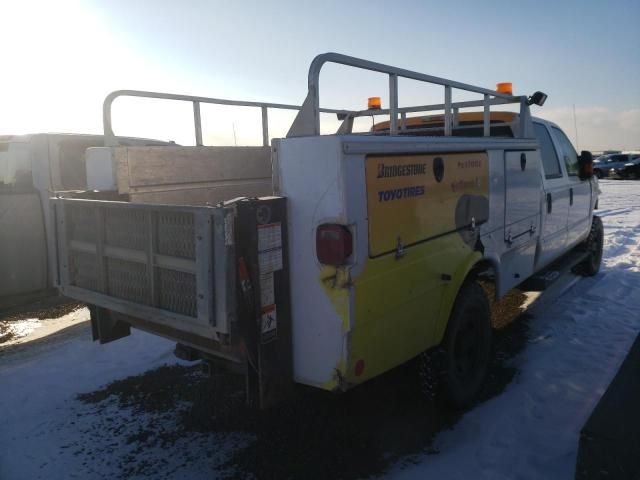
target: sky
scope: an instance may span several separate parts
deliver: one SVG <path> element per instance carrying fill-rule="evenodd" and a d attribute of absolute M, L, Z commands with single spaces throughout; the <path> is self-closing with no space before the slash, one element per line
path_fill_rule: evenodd
<path fill-rule="evenodd" d="M 490 88 L 498 82 L 511 81 L 516 94 L 530 94 L 539 89 L 550 95 L 544 107 L 533 107 L 533 114 L 556 122 L 565 130 L 578 149 L 640 149 L 640 0 L 580 1 L 392 1 L 222 1 L 214 0 L 148 1 L 92 0 L 22 1 L 0 0 L 2 60 L 0 79 L 0 135 L 50 131 L 97 133 L 102 132 L 102 100 L 111 90 L 136 89 L 235 99 L 301 104 L 306 95 L 308 66 L 316 54 L 333 51 Z M 120 99 L 114 103 L 114 130 L 117 135 L 143 136 L 194 144 L 191 105 L 178 102 Z M 388 83 L 384 75 L 328 65 L 321 75 L 321 106 L 363 109 L 369 96 L 381 96 L 386 107 Z M 259 110 L 204 106 L 202 111 L 204 144 L 260 144 Z M 442 89 L 401 80 L 399 87 L 400 105 L 442 103 Z M 285 136 L 295 112 L 269 112 L 270 136 Z M 334 118 L 325 118 L 323 132 L 338 125 Z M 473 97 L 454 94 L 454 101 Z"/>

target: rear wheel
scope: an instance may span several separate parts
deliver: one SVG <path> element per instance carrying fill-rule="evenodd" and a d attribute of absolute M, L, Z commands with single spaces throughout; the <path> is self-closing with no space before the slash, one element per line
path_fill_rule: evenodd
<path fill-rule="evenodd" d="M 603 249 L 603 241 L 604 233 L 602 221 L 599 216 L 594 216 L 592 222 L 591 230 L 587 238 L 580 248 L 588 253 L 588 255 L 583 262 L 582 262 L 575 267 L 574 272 L 580 275 L 587 276 L 592 276 L 598 273 L 601 264 Z"/>
<path fill-rule="evenodd" d="M 603 178 L 603 174 L 601 170 L 597 169 L 594 172 L 597 178 L 599 179 Z"/>
<path fill-rule="evenodd" d="M 452 405 L 456 408 L 464 408 L 469 406 L 479 393 L 486 375 L 490 359 L 492 330 L 489 302 L 483 290 L 477 282 L 470 282 L 463 285 L 457 297 L 447 328 L 442 346 L 443 356 L 444 382 L 445 392 Z"/>

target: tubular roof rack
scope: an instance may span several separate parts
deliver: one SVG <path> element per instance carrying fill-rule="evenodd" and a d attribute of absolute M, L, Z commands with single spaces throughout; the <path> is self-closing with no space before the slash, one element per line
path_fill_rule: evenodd
<path fill-rule="evenodd" d="M 320 113 L 335 113 L 343 122 L 336 134 L 345 134 L 352 133 L 353 120 L 357 117 L 386 114 L 390 116 L 388 135 L 396 135 L 403 132 L 401 126 L 405 124 L 408 113 L 436 111 L 444 111 L 444 136 L 451 136 L 454 128 L 457 124 L 459 110 L 464 108 L 483 107 L 483 136 L 490 136 L 490 105 L 520 104 L 520 113 L 515 130 L 517 137 L 526 138 L 532 137 L 530 112 L 527 96 L 515 96 L 484 88 L 336 53 L 325 53 L 315 57 L 310 66 L 308 74 L 308 94 L 302 106 L 276 103 L 235 100 L 135 90 L 120 90 L 110 93 L 105 99 L 103 105 L 103 117 L 104 139 L 106 146 L 118 146 L 119 142 L 112 128 L 112 104 L 118 97 L 140 97 L 191 102 L 193 107 L 195 139 L 198 146 L 203 146 L 200 103 L 260 108 L 262 115 L 262 138 L 264 147 L 269 145 L 268 109 L 298 110 L 298 113 L 286 137 L 309 136 L 320 135 Z M 389 90 L 390 108 L 384 109 L 353 111 L 344 109 L 321 108 L 319 101 L 319 80 L 321 69 L 327 63 L 334 63 L 387 74 L 389 78 Z M 403 107 L 398 107 L 398 81 L 400 77 L 443 86 L 444 90 L 444 103 L 438 104 Z M 483 95 L 483 99 L 475 101 L 452 102 L 452 89 L 462 90 Z"/>
<path fill-rule="evenodd" d="M 300 110 L 301 106 L 275 103 L 234 100 L 155 92 L 135 90 L 118 90 L 108 94 L 103 103 L 103 125 L 105 141 L 105 146 L 115 146 L 120 145 L 112 128 L 112 104 L 118 97 L 136 97 L 162 99 L 191 102 L 193 107 L 194 122 L 196 145 L 203 146 L 200 107 L 201 103 L 261 108 L 262 115 L 262 134 L 264 146 L 269 146 L 268 113 L 268 109 Z M 319 110 L 324 113 L 334 113 L 342 116 L 356 113 L 351 111 L 323 108 Z"/>
<path fill-rule="evenodd" d="M 350 133 L 354 118 L 374 114 L 389 114 L 390 118 L 389 135 L 398 135 L 398 115 L 405 121 L 407 113 L 444 110 L 444 136 L 451 136 L 459 108 L 483 107 L 483 136 L 490 136 L 490 105 L 520 104 L 519 128 L 517 130 L 519 137 L 528 137 L 527 123 L 531 120 L 526 96 L 515 96 L 484 88 L 387 65 L 336 53 L 325 53 L 315 57 L 310 66 L 308 76 L 308 94 L 286 137 L 320 135 L 320 113 L 326 110 L 319 107 L 319 78 L 322 67 L 328 62 L 388 74 L 390 109 L 366 110 L 348 113 L 338 133 Z M 444 103 L 440 104 L 408 107 L 398 107 L 398 81 L 400 77 L 444 86 Z M 452 103 L 452 92 L 453 88 L 483 95 L 483 100 Z"/>

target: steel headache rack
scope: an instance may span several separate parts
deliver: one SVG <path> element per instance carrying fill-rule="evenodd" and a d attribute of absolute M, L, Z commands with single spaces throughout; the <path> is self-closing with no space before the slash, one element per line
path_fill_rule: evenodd
<path fill-rule="evenodd" d="M 334 113 L 342 123 L 335 134 L 353 134 L 353 119 L 360 117 L 385 115 L 389 117 L 388 127 L 371 132 L 363 132 L 358 134 L 379 135 L 400 135 L 437 132 L 445 136 L 453 136 L 455 131 L 460 136 L 464 136 L 464 130 L 482 128 L 482 136 L 491 137 L 497 126 L 511 126 L 516 138 L 533 138 L 533 134 L 529 127 L 530 123 L 529 105 L 534 104 L 542 106 L 547 97 L 543 92 L 536 92 L 531 96 L 514 96 L 511 92 L 511 84 L 499 84 L 501 91 L 489 89 L 336 53 L 325 53 L 315 57 L 310 66 L 308 74 L 308 93 L 302 106 L 287 104 L 225 99 L 135 90 L 117 90 L 108 95 L 103 103 L 103 122 L 106 147 L 120 145 L 112 127 L 112 104 L 118 97 L 139 97 L 192 102 L 193 106 L 195 145 L 203 146 L 200 104 L 211 104 L 260 108 L 263 146 L 269 146 L 269 109 L 298 111 L 286 137 L 313 136 L 320 135 L 320 113 Z M 320 72 L 326 63 L 338 64 L 388 75 L 389 91 L 389 108 L 381 108 L 379 97 L 375 97 L 378 103 L 364 110 L 337 109 L 320 107 Z M 402 107 L 398 105 L 398 78 L 404 78 L 443 87 L 444 103 Z M 424 112 L 441 112 L 442 116 L 429 116 L 430 121 L 439 121 L 439 125 L 427 126 L 422 128 L 408 127 L 412 118 L 406 115 Z M 491 106 L 519 104 L 519 116 L 513 116 L 511 121 L 492 117 Z M 460 121 L 461 109 L 483 108 L 481 122 L 465 122 L 473 124 L 467 125 Z M 478 94 L 483 97 L 479 100 L 452 102 L 452 93 L 454 89 Z"/>

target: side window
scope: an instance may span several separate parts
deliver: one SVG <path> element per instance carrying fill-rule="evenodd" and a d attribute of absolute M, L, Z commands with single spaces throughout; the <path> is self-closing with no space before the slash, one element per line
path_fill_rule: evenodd
<path fill-rule="evenodd" d="M 544 125 L 534 122 L 534 127 L 536 136 L 541 148 L 541 153 L 545 177 L 548 179 L 562 177 L 562 173 L 556 152 L 552 143 L 549 133 Z"/>
<path fill-rule="evenodd" d="M 560 145 L 561 155 L 563 157 L 567 170 L 568 174 L 573 176 L 577 176 L 579 172 L 578 163 L 578 157 L 576 152 L 571 143 L 564 133 L 559 129 L 555 127 L 552 127 Z"/>

